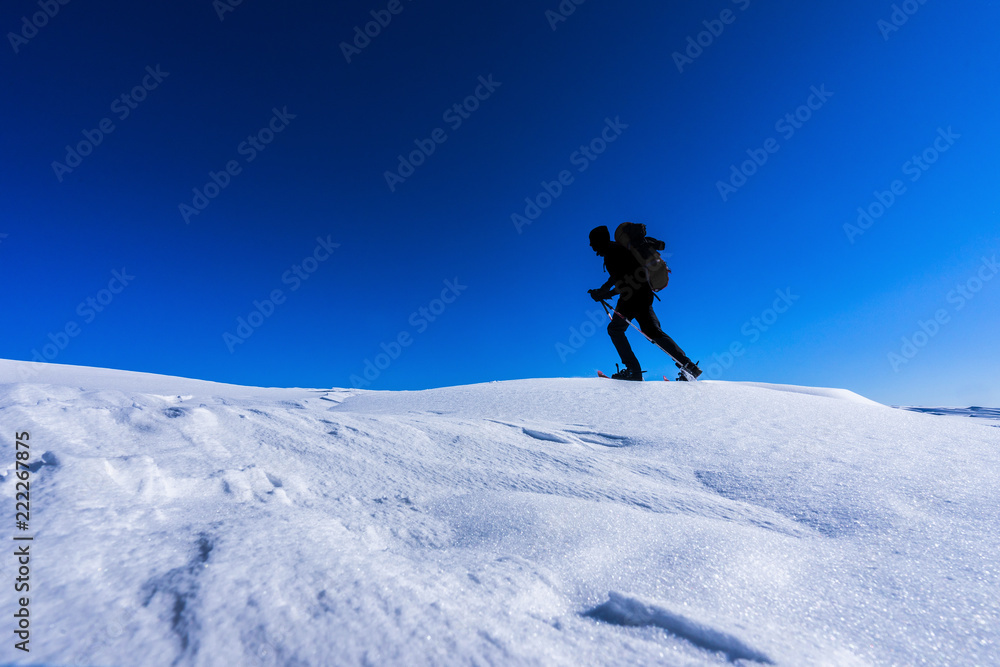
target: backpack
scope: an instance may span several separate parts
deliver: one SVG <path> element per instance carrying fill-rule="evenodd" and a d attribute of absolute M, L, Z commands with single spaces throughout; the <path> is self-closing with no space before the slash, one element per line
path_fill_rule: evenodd
<path fill-rule="evenodd" d="M 647 280 L 654 293 L 666 287 L 669 281 L 669 275 L 671 271 L 658 252 L 665 248 L 665 242 L 646 236 L 646 225 L 637 223 L 625 222 L 616 227 L 614 238 L 617 243 L 630 251 L 644 271 L 642 278 Z"/>

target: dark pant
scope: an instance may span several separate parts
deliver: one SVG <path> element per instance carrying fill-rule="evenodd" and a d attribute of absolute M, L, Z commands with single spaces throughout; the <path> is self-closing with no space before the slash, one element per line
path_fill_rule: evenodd
<path fill-rule="evenodd" d="M 674 341 L 661 330 L 660 324 L 652 306 L 653 298 L 652 291 L 644 290 L 633 294 L 628 300 L 621 298 L 615 308 L 617 312 L 608 327 L 608 332 L 626 368 L 638 371 L 641 367 L 630 345 L 625 333 L 629 325 L 629 320 L 635 319 L 643 333 L 677 362 L 686 366 L 692 362 Z"/>

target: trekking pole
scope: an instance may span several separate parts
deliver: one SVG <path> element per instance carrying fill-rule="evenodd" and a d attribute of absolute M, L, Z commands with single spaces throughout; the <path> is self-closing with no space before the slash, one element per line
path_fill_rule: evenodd
<path fill-rule="evenodd" d="M 648 341 L 666 354 L 672 359 L 679 368 L 681 367 L 681 363 L 668 352 L 656 343 L 648 336 L 633 322 L 629 320 L 607 303 L 605 300 L 601 299 L 601 302 L 610 319 L 613 320 L 615 315 L 621 317 L 630 326 L 639 332 Z"/>

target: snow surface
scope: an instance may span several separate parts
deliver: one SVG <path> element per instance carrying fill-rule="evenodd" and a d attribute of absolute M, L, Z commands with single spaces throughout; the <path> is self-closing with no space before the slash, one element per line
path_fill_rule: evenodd
<path fill-rule="evenodd" d="M 900 406 L 902 409 L 936 415 L 975 418 L 994 420 L 1000 421 L 1000 409 L 996 408 L 987 408 L 979 406 L 963 407 L 926 407 Z"/>
<path fill-rule="evenodd" d="M 14 532 L 13 433 L 28 430 L 32 449 L 32 651 L 13 650 L 14 557 L 2 557 L 2 663 L 59 665 L 714 665 L 999 664 L 1000 640 L 1000 431 L 985 420 L 938 417 L 882 406 L 846 391 L 720 382 L 620 383 L 602 379 L 536 379 L 408 392 L 252 388 L 121 371 L 0 361 L 0 464 L 4 527 Z"/>

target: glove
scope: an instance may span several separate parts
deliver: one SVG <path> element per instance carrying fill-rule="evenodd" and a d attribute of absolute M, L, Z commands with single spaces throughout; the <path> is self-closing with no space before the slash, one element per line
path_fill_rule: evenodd
<path fill-rule="evenodd" d="M 602 289 L 593 289 L 588 291 L 594 301 L 598 302 L 604 299 L 607 299 L 612 297 L 610 290 Z"/>

